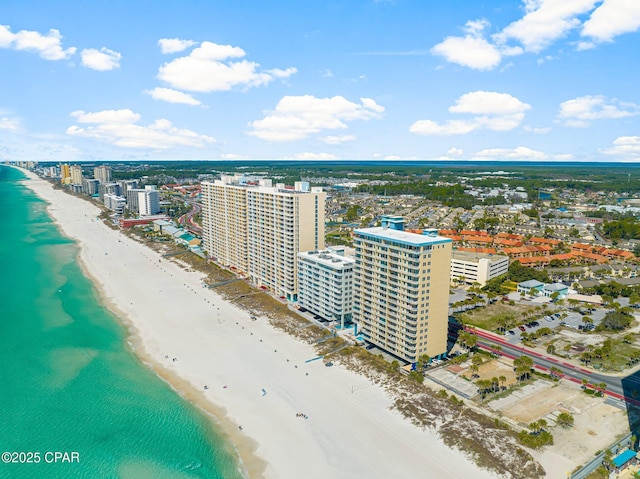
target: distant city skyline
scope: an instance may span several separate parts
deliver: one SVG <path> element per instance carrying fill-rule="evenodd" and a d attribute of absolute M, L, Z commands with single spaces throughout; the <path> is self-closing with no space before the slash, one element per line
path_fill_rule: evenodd
<path fill-rule="evenodd" d="M 0 160 L 78 161 L 180 159 L 433 160 L 640 161 L 640 92 L 637 88 L 640 2 L 629 0 L 450 0 L 446 1 L 392 0 L 237 2 L 90 2 L 38 2 L 27 0 L 0 8 L 0 89 Z"/>

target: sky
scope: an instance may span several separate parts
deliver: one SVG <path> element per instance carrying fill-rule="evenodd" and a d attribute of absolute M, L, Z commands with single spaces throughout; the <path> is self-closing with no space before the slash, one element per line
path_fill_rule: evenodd
<path fill-rule="evenodd" d="M 68 0 L 20 2 L 0 2 L 0 160 L 73 161 L 179 159 L 422 160 L 640 161 L 640 0 L 180 0 Z"/>

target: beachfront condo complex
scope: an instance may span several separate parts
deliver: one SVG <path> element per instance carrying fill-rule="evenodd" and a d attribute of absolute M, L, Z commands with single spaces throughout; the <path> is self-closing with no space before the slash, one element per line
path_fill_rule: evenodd
<path fill-rule="evenodd" d="M 405 231 L 403 218 L 398 216 L 383 216 L 381 227 L 358 229 L 354 230 L 354 245 L 356 250 L 354 284 L 354 297 L 353 316 L 359 332 L 363 335 L 366 341 L 403 360 L 414 363 L 424 354 L 435 357 L 446 352 L 448 324 L 449 281 L 452 244 L 451 239 L 438 236 L 436 230 L 424 230 L 421 234 Z"/>
<path fill-rule="evenodd" d="M 238 273 L 247 275 L 253 283 L 291 301 L 296 301 L 298 292 L 297 255 L 300 251 L 324 249 L 324 230 L 326 194 L 319 188 L 310 188 L 308 182 L 297 182 L 291 187 L 280 184 L 273 185 L 270 179 L 250 180 L 242 176 L 222 175 L 220 180 L 202 183 L 203 201 L 203 236 L 205 248 L 211 258 L 220 264 Z"/>
<path fill-rule="evenodd" d="M 302 252 L 298 254 L 298 268 L 299 290 L 298 300 L 299 306 L 324 319 L 338 322 L 341 328 L 345 328 L 345 324 L 351 323 L 353 299 L 353 277 L 354 259 L 345 255 L 345 246 L 332 246 L 326 250 Z"/>

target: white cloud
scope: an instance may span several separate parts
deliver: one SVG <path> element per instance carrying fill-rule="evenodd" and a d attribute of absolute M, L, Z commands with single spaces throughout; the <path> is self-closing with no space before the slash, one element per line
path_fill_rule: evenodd
<path fill-rule="evenodd" d="M 613 143 L 613 147 L 601 151 L 605 154 L 619 157 L 619 159 L 628 160 L 640 160 L 640 136 L 624 136 L 622 137 L 618 137 Z"/>
<path fill-rule="evenodd" d="M 76 51 L 75 47 L 63 49 L 61 45 L 62 40 L 62 36 L 59 31 L 55 29 L 51 29 L 45 35 L 35 31 L 22 30 L 15 33 L 11 32 L 10 26 L 5 25 L 0 25 L 0 48 L 8 48 L 16 50 L 23 50 L 37 52 L 41 58 L 48 60 L 60 60 L 70 58 Z"/>
<path fill-rule="evenodd" d="M 640 106 L 630 103 L 624 103 L 614 99 L 610 100 L 601 95 L 588 95 L 563 102 L 560 105 L 560 111 L 558 115 L 559 121 L 566 126 L 577 127 L 585 127 L 589 125 L 591 121 L 602 119 L 614 119 L 640 115 Z"/>
<path fill-rule="evenodd" d="M 447 156 L 454 157 L 461 157 L 464 153 L 464 151 L 462 149 L 454 147 L 451 147 L 447 152 Z"/>
<path fill-rule="evenodd" d="M 326 130 L 347 129 L 347 121 L 376 119 L 382 116 L 384 108 L 371 99 L 361 97 L 361 104 L 351 102 L 341 96 L 337 96 L 330 98 L 317 98 L 311 95 L 302 96 L 285 96 L 278 103 L 275 109 L 267 114 L 263 119 L 248 123 L 251 129 L 247 134 L 269 141 L 283 142 L 303 139 L 313 134 Z"/>
<path fill-rule="evenodd" d="M 452 113 L 466 113 L 476 115 L 475 117 L 465 120 L 449 120 L 443 123 L 439 123 L 432 120 L 420 120 L 411 125 L 410 132 L 423 135 L 444 135 L 465 134 L 480 129 L 486 129 L 496 131 L 509 131 L 519 126 L 524 118 L 524 112 L 530 109 L 529 105 L 508 94 L 504 93 L 481 91 L 475 91 L 463 95 L 457 99 L 455 104 L 448 109 Z"/>
<path fill-rule="evenodd" d="M 486 40 L 482 35 L 483 30 L 490 25 L 486 20 L 468 21 L 465 27 L 466 35 L 462 37 L 458 36 L 450 36 L 440 43 L 434 46 L 431 50 L 432 54 L 441 56 L 449 62 L 458 64 L 467 67 L 480 70 L 491 70 L 500 63 L 502 56 L 501 52 L 493 45 Z"/>
<path fill-rule="evenodd" d="M 5 117 L 0 117 L 0 130 L 18 131 L 20 128 L 20 124 L 19 120 L 15 118 Z"/>
<path fill-rule="evenodd" d="M 571 154 L 555 154 L 557 155 L 553 155 L 553 159 L 559 160 L 562 161 L 567 161 L 575 159 L 575 155 Z"/>
<path fill-rule="evenodd" d="M 640 2 L 636 0 L 523 0 L 524 15 L 498 32 L 487 37 L 484 33 L 489 24 L 486 20 L 468 21 L 464 28 L 465 36 L 449 36 L 431 49 L 431 54 L 443 56 L 447 61 L 478 70 L 490 70 L 496 67 L 505 56 L 514 56 L 528 52 L 539 53 L 575 30 L 580 30 L 580 35 L 585 39 L 574 43 L 578 51 L 594 48 L 598 42 L 611 41 L 615 36 L 640 29 Z M 542 63 L 552 58 L 546 57 L 538 62 Z M 592 14 L 583 24 L 584 16 Z"/>
<path fill-rule="evenodd" d="M 228 159 L 232 160 L 241 159 L 249 159 L 249 157 L 245 155 L 236 154 L 232 154 L 230 153 L 228 154 L 223 154 L 220 156 L 222 160 L 223 159 Z"/>
<path fill-rule="evenodd" d="M 592 49 L 596 47 L 596 44 L 592 42 L 586 41 L 580 41 L 575 44 L 576 46 L 576 50 L 579 51 L 583 51 Z"/>
<path fill-rule="evenodd" d="M 319 140 L 331 145 L 335 145 L 340 144 L 351 141 L 353 141 L 357 138 L 353 135 L 348 135 L 336 136 L 328 135 L 330 136 L 322 137 L 318 138 Z"/>
<path fill-rule="evenodd" d="M 140 115 L 128 109 L 108 110 L 98 112 L 88 113 L 80 110 L 72 112 L 71 116 L 75 117 L 78 123 L 91 125 L 82 127 L 75 125 L 70 126 L 65 133 L 69 135 L 96 139 L 105 143 L 128 148 L 145 148 L 157 150 L 164 150 L 180 146 L 187 147 L 203 147 L 207 144 L 215 142 L 214 138 L 205 135 L 201 135 L 189 130 L 174 127 L 169 120 L 159 119 L 147 126 L 137 125 Z"/>
<path fill-rule="evenodd" d="M 604 0 L 600 6 L 592 13 L 590 18 L 584 23 L 582 31 L 582 36 L 589 37 L 598 42 L 605 42 L 612 41 L 614 37 L 622 34 L 637 31 L 640 27 L 640 3 L 636 0 Z"/>
<path fill-rule="evenodd" d="M 187 40 L 175 38 L 170 39 L 159 39 L 158 44 L 163 54 L 168 54 L 180 52 L 196 44 L 197 42 L 191 40 Z"/>
<path fill-rule="evenodd" d="M 505 44 L 512 39 L 521 43 L 526 51 L 539 52 L 546 48 L 557 40 L 564 37 L 572 30 L 580 26 L 581 22 L 577 17 L 592 10 L 599 0 L 525 0 L 525 16 L 509 25 L 492 38 L 499 44 Z"/>
<path fill-rule="evenodd" d="M 293 155 L 295 159 L 304 160 L 330 160 L 339 159 L 336 155 L 325 153 L 320 153 L 304 152 Z"/>
<path fill-rule="evenodd" d="M 123 56 L 119 53 L 103 47 L 99 50 L 95 49 L 84 49 L 81 53 L 82 65 L 93 70 L 104 71 L 108 71 L 120 67 L 120 61 Z"/>
<path fill-rule="evenodd" d="M 471 121 L 454 120 L 450 120 L 442 124 L 438 124 L 437 122 L 430 120 L 419 120 L 410 126 L 409 132 L 422 135 L 447 135 L 464 134 L 469 133 L 477 129 L 478 125 Z"/>
<path fill-rule="evenodd" d="M 183 90 L 201 92 L 224 91 L 229 90 L 236 86 L 248 88 L 265 85 L 278 78 L 286 78 L 297 72 L 296 68 L 291 67 L 284 69 L 259 70 L 259 64 L 245 60 L 232 61 L 232 59 L 243 58 L 246 54 L 242 48 L 225 45 L 221 45 L 205 41 L 198 47 L 192 50 L 189 55 L 175 59 L 161 66 L 158 73 L 158 78 L 175 88 Z"/>
<path fill-rule="evenodd" d="M 509 94 L 503 93 L 484 91 L 480 91 L 470 92 L 463 95 L 456 100 L 456 104 L 450 107 L 449 111 L 453 113 L 461 113 L 482 114 L 505 115 L 523 113 L 531 107 Z"/>
<path fill-rule="evenodd" d="M 321 76 L 325 78 L 330 78 L 334 76 L 331 70 L 329 69 L 325 69 L 320 72 Z"/>
<path fill-rule="evenodd" d="M 197 106 L 201 105 L 201 102 L 192 96 L 179 91 L 168 88 L 157 87 L 152 90 L 145 91 L 144 93 L 148 94 L 154 99 L 164 101 L 171 103 L 187 104 L 188 105 Z"/>
<path fill-rule="evenodd" d="M 552 130 L 551 127 L 532 127 L 526 124 L 523 128 L 525 131 L 537 134 L 544 134 L 548 133 Z"/>
<path fill-rule="evenodd" d="M 503 148 L 494 148 L 484 149 L 474 154 L 472 158 L 483 159 L 493 159 L 516 160 L 543 160 L 548 158 L 548 155 L 542 152 L 521 146 L 513 149 Z"/>

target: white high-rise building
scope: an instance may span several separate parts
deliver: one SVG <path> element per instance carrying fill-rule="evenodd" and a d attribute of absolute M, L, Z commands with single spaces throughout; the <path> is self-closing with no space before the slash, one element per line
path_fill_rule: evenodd
<path fill-rule="evenodd" d="M 160 212 L 159 199 L 159 192 L 154 189 L 146 189 L 139 192 L 138 195 L 138 202 L 139 214 L 142 216 L 149 216 L 157 214 Z"/>
<path fill-rule="evenodd" d="M 422 235 L 403 230 L 404 219 L 398 216 L 382 216 L 382 227 L 359 229 L 354 230 L 354 245 L 356 250 L 354 284 L 354 320 L 367 341 L 408 362 L 415 363 L 424 354 L 434 357 L 447 352 L 449 281 L 452 243 L 451 239 L 437 236 L 437 230 L 424 230 Z"/>
<path fill-rule="evenodd" d="M 126 199 L 124 197 L 113 194 L 108 194 L 103 195 L 103 201 L 105 206 L 109 209 L 113 211 L 118 214 L 123 214 L 126 203 Z"/>
<path fill-rule="evenodd" d="M 139 189 L 129 189 L 126 194 L 127 204 L 127 209 L 133 213 L 140 214 L 139 201 L 139 193 L 143 193 L 146 191 L 143 189 Z"/>
<path fill-rule="evenodd" d="M 255 284 L 271 291 L 291 301 L 296 301 L 298 292 L 297 259 L 298 252 L 324 248 L 324 219 L 326 194 L 319 188 L 310 188 L 307 182 L 297 182 L 295 187 L 287 187 L 283 184 L 272 185 L 271 180 L 263 179 L 253 183 L 241 176 L 229 176 L 223 175 L 220 180 L 203 183 L 203 236 L 205 248 L 211 258 L 230 269 L 247 274 Z"/>
<path fill-rule="evenodd" d="M 331 247 L 326 250 L 302 252 L 298 254 L 298 302 L 299 306 L 327 320 L 337 320 L 343 329 L 346 323 L 350 323 L 352 318 L 353 296 L 353 272 L 355 260 L 344 255 L 344 247 Z"/>

